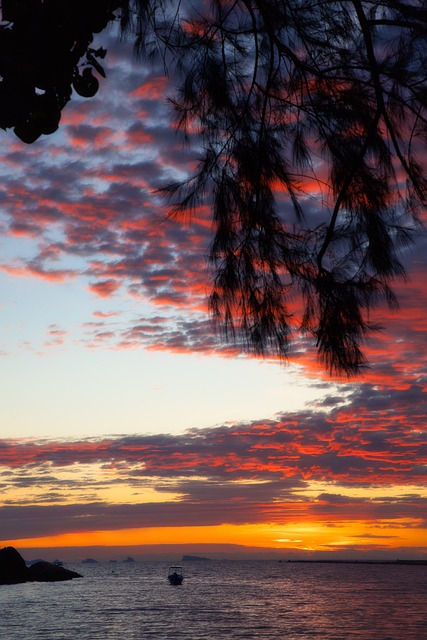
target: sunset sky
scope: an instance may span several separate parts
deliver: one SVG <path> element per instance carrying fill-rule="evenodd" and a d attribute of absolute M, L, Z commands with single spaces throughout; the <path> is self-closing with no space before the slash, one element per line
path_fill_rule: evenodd
<path fill-rule="evenodd" d="M 166 78 L 132 58 L 130 43 L 119 43 L 113 33 L 98 38 L 109 51 L 104 65 L 107 75 L 94 99 L 73 98 L 64 110 L 59 131 L 26 146 L 10 131 L 1 131 L 2 151 L 0 190 L 0 546 L 13 545 L 27 557 L 40 553 L 79 559 L 88 555 L 115 557 L 119 554 L 195 552 L 213 556 L 294 557 L 427 558 L 427 238 L 423 234 L 403 259 L 410 279 L 395 285 L 401 307 L 398 313 L 379 308 L 374 319 L 385 328 L 365 346 L 371 368 L 352 382 L 332 379 L 318 367 L 312 342 L 297 336 L 288 364 L 252 358 L 216 338 L 206 309 L 210 275 L 205 260 L 211 238 L 210 211 L 201 209 L 190 222 L 173 220 L 156 190 L 170 179 L 184 176 L 196 159 L 195 151 L 184 147 L 170 123 Z"/>

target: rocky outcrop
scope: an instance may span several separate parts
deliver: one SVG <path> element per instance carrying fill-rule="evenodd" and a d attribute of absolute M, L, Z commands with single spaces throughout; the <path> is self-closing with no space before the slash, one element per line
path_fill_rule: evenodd
<path fill-rule="evenodd" d="M 22 556 L 12 547 L 6 547 L 0 550 L 0 584 L 15 584 L 25 582 L 28 580 L 28 569 Z"/>
<path fill-rule="evenodd" d="M 42 561 L 37 562 L 28 568 L 24 560 L 17 550 L 12 547 L 5 547 L 0 552 L 0 585 L 17 584 L 27 582 L 52 582 L 69 580 L 82 576 L 76 572 L 67 569 L 61 566 L 57 566 L 51 563 Z"/>
<path fill-rule="evenodd" d="M 78 573 L 57 565 L 45 561 L 41 561 L 31 565 L 28 570 L 30 581 L 47 582 L 64 581 L 83 576 Z"/>

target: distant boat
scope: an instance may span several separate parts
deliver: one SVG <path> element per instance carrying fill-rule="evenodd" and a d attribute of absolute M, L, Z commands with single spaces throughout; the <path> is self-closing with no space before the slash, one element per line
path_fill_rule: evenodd
<path fill-rule="evenodd" d="M 182 584 L 184 577 L 182 573 L 182 567 L 180 566 L 170 566 L 169 568 L 168 575 L 168 579 L 170 584 L 174 585 L 178 585 Z"/>

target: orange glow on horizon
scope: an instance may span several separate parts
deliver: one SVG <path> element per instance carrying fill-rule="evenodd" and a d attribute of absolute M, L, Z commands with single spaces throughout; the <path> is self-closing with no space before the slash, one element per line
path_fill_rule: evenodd
<path fill-rule="evenodd" d="M 391 551 L 395 548 L 425 548 L 426 531 L 418 521 L 398 521 L 394 520 L 374 523 L 364 522 L 339 522 L 330 527 L 327 523 L 315 522 L 293 523 L 287 525 L 261 524 L 178 527 L 161 527 L 64 533 L 52 536 L 0 541 L 0 546 L 10 546 L 25 548 L 48 548 L 105 546 L 112 547 L 156 545 L 184 545 L 193 544 L 216 545 L 220 544 L 259 548 L 318 552 L 327 551 L 339 553 L 340 550 L 354 549 L 358 551 L 379 550 Z"/>

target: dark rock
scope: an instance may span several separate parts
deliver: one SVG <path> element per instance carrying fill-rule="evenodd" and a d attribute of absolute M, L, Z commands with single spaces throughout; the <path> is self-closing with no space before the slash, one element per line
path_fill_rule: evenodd
<path fill-rule="evenodd" d="M 5 547 L 0 552 L 0 585 L 15 584 L 23 583 L 32 581 L 49 582 L 63 581 L 83 576 L 75 572 L 53 564 L 48 562 L 40 561 L 33 564 L 28 568 L 25 562 L 21 555 L 12 547 Z"/>
<path fill-rule="evenodd" d="M 79 577 L 83 577 L 79 573 L 67 569 L 62 566 L 53 564 L 48 562 L 41 561 L 34 564 L 29 568 L 29 581 L 49 582 L 64 581 Z"/>
<path fill-rule="evenodd" d="M 0 584 L 16 584 L 28 581 L 28 569 L 22 556 L 12 547 L 6 547 L 0 550 Z"/>

